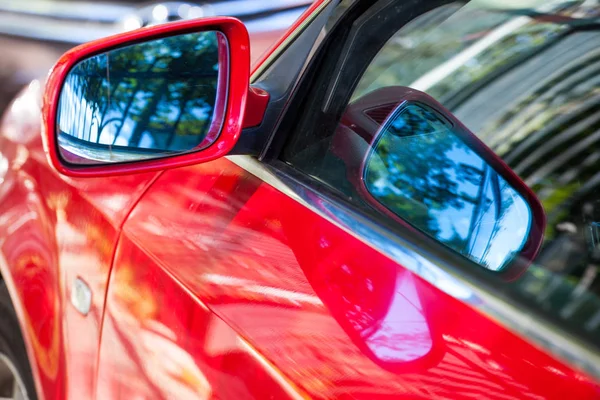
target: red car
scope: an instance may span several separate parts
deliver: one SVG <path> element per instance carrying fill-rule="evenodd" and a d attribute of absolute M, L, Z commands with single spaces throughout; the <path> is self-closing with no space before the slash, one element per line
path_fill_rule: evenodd
<path fill-rule="evenodd" d="M 0 397 L 18 399 L 217 399 L 383 398 L 600 399 L 600 105 L 598 72 L 600 68 L 600 7 L 597 2 L 421 1 L 389 0 L 316 1 L 269 53 L 250 69 L 250 43 L 244 24 L 227 16 L 192 20 L 144 28 L 82 45 L 66 53 L 52 70 L 44 86 L 35 80 L 15 99 L 1 122 L 0 133 Z"/>

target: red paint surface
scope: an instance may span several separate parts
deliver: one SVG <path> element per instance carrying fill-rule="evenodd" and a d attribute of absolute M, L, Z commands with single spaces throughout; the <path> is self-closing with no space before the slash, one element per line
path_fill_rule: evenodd
<path fill-rule="evenodd" d="M 245 115 L 243 123 L 243 128 L 247 128 L 259 126 L 262 122 L 266 111 L 270 96 L 268 92 L 259 88 L 254 87 L 250 87 L 249 90 L 247 102 Z"/>
<path fill-rule="evenodd" d="M 225 155 L 233 148 L 241 133 L 249 87 L 250 49 L 248 33 L 244 25 L 239 20 L 229 17 L 217 17 L 182 21 L 139 29 L 98 40 L 78 46 L 66 53 L 53 68 L 47 81 L 43 101 L 43 130 L 44 146 L 47 152 L 50 164 L 60 173 L 74 177 L 94 177 L 129 174 L 141 171 L 148 172 L 213 160 Z M 87 57 L 136 41 L 145 41 L 178 34 L 213 30 L 221 31 L 227 37 L 229 50 L 228 65 L 229 72 L 227 104 L 225 111 L 225 115 L 218 139 L 206 149 L 173 157 L 138 162 L 85 167 L 81 168 L 69 167 L 62 163 L 56 149 L 56 116 L 63 82 L 73 66 Z"/>
<path fill-rule="evenodd" d="M 33 119 L 36 109 L 39 122 L 39 100 L 41 96 L 38 85 L 31 85 L 13 104 L 11 112 L 0 127 L 0 163 L 6 162 L 0 187 L 0 270 L 8 287 L 20 320 L 40 399 L 92 398 L 105 296 L 111 264 L 119 230 L 129 211 L 157 174 L 149 173 L 108 178 L 68 178 L 60 175 L 49 165 L 43 149 L 39 127 L 19 118 L 22 109 Z M 85 318 L 74 309 L 70 302 L 71 288 L 76 277 L 83 279 L 93 290 L 92 308 Z"/>
<path fill-rule="evenodd" d="M 445 294 L 227 160 L 164 172 L 148 191 L 127 220 L 108 296 L 107 317 L 112 327 L 104 332 L 100 361 L 100 394 L 128 397 L 132 381 L 141 392 L 155 398 L 172 398 L 184 376 L 197 376 L 196 366 L 205 376 L 188 383 L 189 393 L 211 393 L 215 396 L 229 398 L 234 381 L 241 385 L 235 398 L 278 398 L 290 380 L 297 394 L 318 398 L 471 398 L 476 396 L 498 399 L 510 398 L 591 399 L 600 394 L 598 385 L 565 366 L 457 300 Z M 262 377 L 259 365 L 248 364 L 242 347 L 229 348 L 231 339 L 240 344 L 241 338 L 262 354 L 280 378 L 261 385 L 258 393 L 252 384 L 254 375 Z M 212 346 L 227 348 L 233 374 L 219 378 L 218 371 L 203 366 L 211 360 Z M 170 378 L 157 383 L 158 368 L 162 368 L 172 346 L 175 350 Z M 211 331 L 210 311 L 227 323 L 223 330 Z M 139 339 L 148 335 L 166 341 L 163 349 Z"/>

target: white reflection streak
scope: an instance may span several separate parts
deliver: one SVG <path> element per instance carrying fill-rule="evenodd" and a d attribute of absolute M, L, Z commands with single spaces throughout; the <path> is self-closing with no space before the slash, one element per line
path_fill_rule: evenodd
<path fill-rule="evenodd" d="M 379 329 L 366 339 L 366 344 L 380 360 L 390 362 L 408 362 L 417 360 L 430 353 L 434 345 L 428 323 L 423 311 L 417 288 L 416 288 L 413 275 L 407 271 L 403 271 L 397 278 L 395 291 L 387 313 L 381 322 Z"/>
<path fill-rule="evenodd" d="M 279 298 L 287 300 L 294 304 L 299 305 L 302 303 L 306 303 L 320 306 L 323 304 L 320 299 L 316 296 L 304 293 L 290 291 L 263 285 L 259 285 L 252 281 L 244 279 L 220 275 L 218 274 L 205 274 L 202 279 L 206 282 L 216 284 L 222 286 L 237 286 L 248 292 L 260 294 L 270 297 Z"/>
<path fill-rule="evenodd" d="M 426 91 L 440 81 L 448 77 L 471 59 L 475 57 L 496 43 L 497 43 L 518 29 L 530 22 L 531 18 L 525 16 L 521 16 L 510 20 L 492 31 L 487 35 L 454 57 L 424 75 L 408 86 L 421 91 Z M 552 7 L 547 6 L 536 9 L 540 11 L 546 10 Z"/>
<path fill-rule="evenodd" d="M 37 219 L 37 214 L 33 211 L 31 211 L 21 216 L 16 220 L 9 225 L 7 229 L 7 236 L 11 235 L 28 222 Z"/>

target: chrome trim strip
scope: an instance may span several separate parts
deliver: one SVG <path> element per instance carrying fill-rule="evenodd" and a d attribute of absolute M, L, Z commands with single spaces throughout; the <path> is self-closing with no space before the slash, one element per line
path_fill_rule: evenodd
<path fill-rule="evenodd" d="M 562 329 L 544 320 L 523 312 L 519 305 L 508 303 L 489 292 L 481 288 L 479 284 L 464 274 L 459 274 L 457 270 L 444 259 L 433 259 L 411 238 L 402 238 L 392 234 L 365 217 L 326 198 L 273 167 L 263 163 L 250 156 L 226 156 L 227 159 L 317 214 L 323 218 L 395 262 L 401 265 L 447 294 L 469 305 L 481 313 L 534 344 L 539 348 L 588 373 L 595 378 L 600 378 L 600 354 L 591 351 L 588 346 Z"/>

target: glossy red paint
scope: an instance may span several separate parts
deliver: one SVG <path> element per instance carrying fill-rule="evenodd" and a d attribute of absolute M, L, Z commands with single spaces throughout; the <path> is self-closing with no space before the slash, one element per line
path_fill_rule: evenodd
<path fill-rule="evenodd" d="M 290 382 L 280 382 L 280 377 L 256 351 L 226 323 L 211 311 L 195 296 L 191 296 L 183 286 L 126 238 L 122 238 L 119 246 L 110 285 L 112 289 L 108 295 L 101 350 L 97 399 L 133 398 L 172 399 L 212 398 L 233 399 L 262 399 L 267 394 L 276 398 L 289 398 L 288 393 L 294 393 Z"/>
<path fill-rule="evenodd" d="M 393 398 L 592 399 L 600 397 L 599 383 L 558 361 L 460 300 L 434 287 L 398 264 L 225 158 L 165 171 L 109 177 L 107 169 L 96 177 L 60 170 L 74 176 L 60 175 L 54 168 L 59 160 L 46 158 L 39 129 L 39 89 L 31 88 L 16 100 L 26 105 L 27 117 L 13 110 L 0 128 L 0 270 L 16 307 L 40 399 L 147 398 L 260 398 Z M 76 277 L 86 282 L 93 291 L 92 309 L 85 317 L 70 304 L 71 288 Z M 60 62 L 51 77 L 53 86 L 81 54 L 75 53 Z M 173 24 L 128 35 L 139 38 L 171 31 Z M 186 23 L 191 27 L 222 26 L 220 18 Z M 237 115 L 240 125 L 246 105 L 242 103 Z M 133 172 L 137 166 L 121 167 L 119 173 Z M 46 108 L 58 93 L 47 93 Z M 303 18 L 325 3 L 319 0 Z M 143 164 L 148 171 L 166 166 Z M 45 134 L 55 121 L 45 120 Z M 126 39 L 112 38 L 114 46 Z"/>
<path fill-rule="evenodd" d="M 18 122 L 19 114 L 24 111 L 40 120 L 40 84 L 31 84 L 13 103 L 12 112 L 8 114 L 0 127 L 0 159 L 6 166 L 0 187 L 0 236 L 4 238 L 0 246 L 0 271 L 8 287 L 20 320 L 39 399 L 72 398 L 92 398 L 105 296 L 113 254 L 121 226 L 130 210 L 158 173 L 150 173 L 108 178 L 71 178 L 59 175 L 48 163 L 43 148 L 39 125 Z M 88 316 L 82 316 L 70 303 L 71 288 L 76 278 L 83 279 L 93 291 L 92 305 Z"/>
<path fill-rule="evenodd" d="M 256 87 L 250 87 L 248 97 L 244 121 L 243 124 L 243 128 L 257 127 L 263 120 L 265 111 L 266 111 L 268 103 L 270 97 L 268 92 Z"/>
<path fill-rule="evenodd" d="M 62 174 L 75 177 L 93 177 L 128 174 L 144 171 L 148 172 L 213 160 L 227 154 L 233 147 L 237 141 L 241 132 L 249 86 L 250 56 L 250 49 L 248 33 L 244 25 L 237 19 L 228 16 L 185 21 L 144 28 L 81 45 L 69 51 L 59 60 L 50 73 L 44 94 L 42 111 L 44 146 L 51 165 Z M 92 55 L 139 41 L 145 41 L 173 35 L 210 30 L 220 31 L 227 37 L 229 50 L 228 57 L 229 72 L 227 104 L 223 123 L 218 140 L 206 149 L 177 156 L 148 161 L 76 168 L 68 166 L 62 162 L 58 153 L 56 138 L 56 115 L 63 83 L 71 68 L 80 61 Z"/>
<path fill-rule="evenodd" d="M 296 398 L 470 398 L 477 396 L 496 398 L 594 399 L 600 394 L 599 385 L 557 361 L 474 310 L 426 282 L 229 161 L 221 160 L 169 171 L 159 177 L 133 211 L 124 226 L 124 233 L 115 262 L 116 271 L 112 278 L 106 305 L 111 327 L 103 333 L 100 358 L 99 397 L 128 397 L 132 381 L 142 397 L 171 398 L 177 393 L 210 393 L 216 397 L 230 397 L 233 389 L 232 375 L 238 376 L 236 398 Z M 266 379 L 256 364 L 242 357 L 246 343 L 262 355 L 270 380 L 257 388 L 252 384 L 255 376 Z M 208 367 L 212 359 L 228 354 L 226 366 Z M 212 313 L 227 324 L 215 330 L 208 316 Z M 168 352 L 173 361 L 167 374 L 163 362 Z"/>

